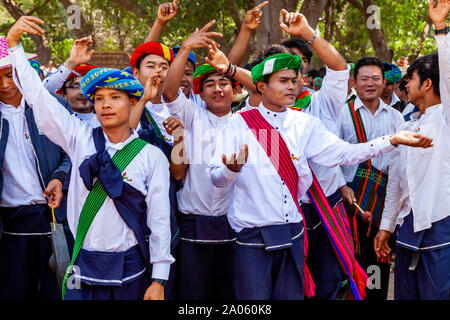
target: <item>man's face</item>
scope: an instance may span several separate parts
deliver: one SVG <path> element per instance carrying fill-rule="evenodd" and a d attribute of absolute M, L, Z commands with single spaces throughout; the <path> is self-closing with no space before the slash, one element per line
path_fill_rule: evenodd
<path fill-rule="evenodd" d="M 360 68 L 355 81 L 354 87 L 357 93 L 361 100 L 366 101 L 371 101 L 379 99 L 383 91 L 386 81 L 383 77 L 382 72 L 380 68 L 376 66 L 364 66 Z"/>
<path fill-rule="evenodd" d="M 77 77 L 71 79 L 66 82 L 66 93 L 64 97 L 69 103 L 71 107 L 74 112 L 83 113 L 91 113 L 93 105 L 85 98 L 82 92 L 80 85 L 81 81 L 83 77 Z"/>
<path fill-rule="evenodd" d="M 426 83 L 430 80 L 428 79 L 423 82 L 425 83 L 420 84 L 420 78 L 417 72 L 417 70 L 416 69 L 413 73 L 411 78 L 406 86 L 408 93 L 408 98 L 411 103 L 415 105 L 419 105 L 421 100 L 423 99 L 426 93 L 425 90 Z"/>
<path fill-rule="evenodd" d="M 131 109 L 137 104 L 137 99 L 133 98 L 130 98 L 126 92 L 122 90 L 109 89 L 105 88 L 100 88 L 95 91 L 94 102 L 95 100 L 94 106 L 98 119 L 102 126 L 102 127 L 110 129 L 129 126 L 129 120 Z"/>
<path fill-rule="evenodd" d="M 189 97 L 193 84 L 194 65 L 191 61 L 187 61 L 184 71 L 184 75 L 180 84 L 180 87 L 186 97 Z"/>
<path fill-rule="evenodd" d="M 383 90 L 382 97 L 384 98 L 388 98 L 392 96 L 395 90 L 396 86 L 396 84 L 394 83 L 390 84 L 386 84 Z"/>
<path fill-rule="evenodd" d="M 220 113 L 224 113 L 231 108 L 234 93 L 232 85 L 231 80 L 223 75 L 216 73 L 212 73 L 206 77 L 202 84 L 202 90 L 200 93 L 201 98 L 204 100 L 208 108 L 211 112 L 215 114 Z"/>
<path fill-rule="evenodd" d="M 18 88 L 15 84 L 13 78 L 12 67 L 0 69 L 0 101 L 6 104 L 11 104 L 19 99 L 17 98 L 22 97 L 21 93 Z"/>
<path fill-rule="evenodd" d="M 143 86 L 151 74 L 155 72 L 160 71 L 161 81 L 159 87 L 159 94 L 161 93 L 163 88 L 163 84 L 168 72 L 169 68 L 169 62 L 164 58 L 160 56 L 152 54 L 148 54 L 142 61 L 139 69 L 135 68 L 133 70 L 134 75 Z"/>
<path fill-rule="evenodd" d="M 270 104 L 282 107 L 287 106 L 293 106 L 297 97 L 298 91 L 298 77 L 295 71 L 291 69 L 287 70 L 281 70 L 276 72 L 271 75 L 267 83 L 263 82 L 259 82 L 257 83 L 259 91 L 262 93 L 264 99 L 268 101 Z"/>
<path fill-rule="evenodd" d="M 294 53 L 302 59 L 303 67 L 303 69 L 305 73 L 308 72 L 309 63 L 307 58 L 299 49 L 295 48 L 290 48 L 291 51 L 296 52 Z"/>

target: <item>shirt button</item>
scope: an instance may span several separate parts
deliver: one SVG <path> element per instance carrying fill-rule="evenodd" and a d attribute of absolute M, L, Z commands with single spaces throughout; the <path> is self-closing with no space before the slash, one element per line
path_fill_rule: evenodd
<path fill-rule="evenodd" d="M 284 203 L 287 203 L 287 201 L 284 201 Z"/>
<path fill-rule="evenodd" d="M 286 222 L 289 222 L 288 218 L 287 220 L 286 218 Z"/>

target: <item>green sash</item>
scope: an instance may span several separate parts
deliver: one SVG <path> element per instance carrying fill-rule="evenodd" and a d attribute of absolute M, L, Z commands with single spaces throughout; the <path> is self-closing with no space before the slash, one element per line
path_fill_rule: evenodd
<path fill-rule="evenodd" d="M 74 264 L 82 247 L 86 235 L 96 215 L 107 198 L 107 194 L 103 186 L 99 180 L 97 180 L 87 197 L 79 218 L 72 258 L 65 274 L 62 286 L 62 294 L 63 300 L 65 295 L 67 287 L 67 281 L 71 273 L 72 267 Z M 112 158 L 113 163 L 117 166 L 120 172 L 123 172 L 128 165 L 136 156 L 148 143 L 138 138 L 137 138 L 130 142 L 122 149 L 116 152 Z"/>

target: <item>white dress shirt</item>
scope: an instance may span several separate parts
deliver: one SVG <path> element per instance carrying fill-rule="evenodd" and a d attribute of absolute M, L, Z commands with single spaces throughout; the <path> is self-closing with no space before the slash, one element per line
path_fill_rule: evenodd
<path fill-rule="evenodd" d="M 44 86 L 48 91 L 52 93 L 56 93 L 58 90 L 62 88 L 65 82 L 69 76 L 73 71 L 74 70 L 69 69 L 63 65 L 61 65 L 56 71 L 56 72 L 50 74 L 45 78 L 43 82 Z"/>
<path fill-rule="evenodd" d="M 395 104 L 400 101 L 399 97 L 394 93 L 392 94 L 391 103 L 388 105 L 391 107 Z"/>
<path fill-rule="evenodd" d="M 434 222 L 440 221 L 450 215 L 450 145 L 449 141 L 450 133 L 450 34 L 443 36 L 436 36 L 439 60 L 440 84 L 440 92 L 442 104 L 429 107 L 419 119 L 417 113 L 413 114 L 409 129 L 420 133 L 433 139 L 434 147 L 425 149 L 421 148 L 399 148 L 400 158 L 400 164 L 392 169 L 393 177 L 390 169 L 388 186 L 394 178 L 391 194 L 386 199 L 386 205 L 381 223 L 380 229 L 392 232 L 396 224 L 400 224 L 406 213 L 408 206 L 412 207 L 414 232 L 418 232 L 430 228 Z M 401 207 L 407 207 L 404 211 L 395 206 L 396 202 L 407 202 Z"/>
<path fill-rule="evenodd" d="M 190 101 L 197 106 L 202 107 L 200 108 L 206 109 L 206 105 L 205 101 L 201 98 L 200 94 L 195 94 L 191 91 L 189 98 Z"/>
<path fill-rule="evenodd" d="M 2 169 L 3 181 L 3 188 L 0 206 L 5 207 L 17 207 L 22 205 L 41 204 L 46 203 L 43 193 L 43 188 L 44 182 L 38 171 L 37 162 L 26 120 L 25 113 L 25 99 L 22 98 L 21 103 L 17 108 L 11 105 L 4 104 L 0 100 L 0 109 L 3 118 L 7 119 L 9 126 L 9 130 L 5 152 L 4 161 Z M 2 131 L 0 127 L 0 135 Z M 2 120 L 1 125 L 4 125 Z"/>
<path fill-rule="evenodd" d="M 371 140 L 381 136 L 394 134 L 399 126 L 404 122 L 404 120 L 400 112 L 384 103 L 380 98 L 379 100 L 380 106 L 374 114 L 365 106 L 358 96 L 354 103 L 355 111 L 359 109 L 367 137 L 367 140 Z M 354 126 L 348 106 L 346 104 L 343 111 L 340 115 L 338 123 L 338 136 L 345 141 L 352 143 L 358 143 L 357 137 Z M 384 154 L 371 159 L 372 165 L 379 170 L 387 174 L 390 160 L 390 154 Z M 358 165 L 353 166 L 341 166 L 344 177 L 347 182 L 353 182 Z"/>
<path fill-rule="evenodd" d="M 88 124 L 90 127 L 95 128 L 100 127 L 101 125 L 98 119 L 96 114 L 94 112 L 86 113 L 80 113 L 74 112 L 73 115 L 80 120 Z"/>
<path fill-rule="evenodd" d="M 208 168 L 213 184 L 218 187 L 227 187 L 231 185 L 230 204 L 228 215 L 228 219 L 233 229 L 238 232 L 243 228 L 260 227 L 270 225 L 301 222 L 302 218 L 287 187 L 280 177 L 271 161 L 241 116 L 237 115 L 232 118 L 225 129 L 220 134 L 216 143 L 216 148 L 212 161 Z M 320 120 L 305 113 L 289 109 L 283 112 L 276 113 L 269 110 L 261 104 L 258 109 L 262 115 L 281 135 L 294 158 L 293 162 L 299 175 L 298 188 L 298 196 L 300 200 L 312 184 L 312 176 L 307 161 L 312 161 L 320 165 L 331 167 L 341 164 L 355 164 L 378 155 L 382 152 L 389 152 L 394 148 L 390 143 L 389 137 L 385 136 L 364 144 L 353 145 L 341 140 L 335 135 L 327 130 Z M 248 160 L 240 172 L 231 172 L 222 162 L 222 154 L 229 156 L 234 153 L 238 154 L 240 146 L 248 144 Z"/>
<path fill-rule="evenodd" d="M 174 260 L 170 253 L 170 217 L 169 188 L 169 165 L 165 156 L 158 148 L 147 144 L 140 153 L 132 160 L 123 173 L 130 185 L 142 193 L 145 197 L 147 205 L 147 224 L 151 231 L 150 240 L 150 257 L 153 267 L 152 278 L 168 279 L 170 265 Z M 78 168 L 84 160 L 96 152 L 91 127 L 87 124 L 74 118 L 41 84 L 36 73 L 29 64 L 22 47 L 10 53 L 14 71 L 14 79 L 29 105 L 32 107 L 37 124 L 52 141 L 62 147 L 69 156 L 71 160 L 73 168 Z M 137 244 L 134 233 L 123 220 L 117 210 L 112 199 L 107 198 L 92 223 L 81 248 L 93 251 L 122 252 Z M 74 169 L 71 173 L 67 202 L 67 217 L 71 232 L 75 235 L 77 230 L 80 213 L 89 193 L 80 177 L 79 170 Z M 126 141 L 115 144 L 111 143 L 105 134 L 106 148 L 111 157 L 139 135 L 133 130 L 131 135 Z"/>
<path fill-rule="evenodd" d="M 189 164 L 183 186 L 177 193 L 178 206 L 180 211 L 186 214 L 190 213 L 194 214 L 212 216 L 221 216 L 227 214 L 228 204 L 229 188 L 219 188 L 213 185 L 207 173 L 206 169 L 214 153 L 216 139 L 219 133 L 231 119 L 231 111 L 226 115 L 219 117 L 215 115 L 206 109 L 200 108 L 187 99 L 180 89 L 177 99 L 170 103 L 165 103 L 172 115 L 180 119 L 185 129 L 184 146 L 186 156 Z"/>

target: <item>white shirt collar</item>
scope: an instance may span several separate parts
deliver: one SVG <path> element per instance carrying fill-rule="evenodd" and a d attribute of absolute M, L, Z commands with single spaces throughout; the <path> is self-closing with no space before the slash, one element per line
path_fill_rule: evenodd
<path fill-rule="evenodd" d="M 414 113 L 410 116 L 412 120 L 416 120 L 425 118 L 429 116 L 437 110 L 442 104 L 439 104 L 431 106 L 426 109 L 424 114 L 422 115 L 421 116 L 419 111 L 418 111 Z"/>
<path fill-rule="evenodd" d="M 25 109 L 25 99 L 22 97 L 20 105 L 17 107 L 7 104 L 4 103 L 0 101 L 0 110 L 3 112 L 11 114 L 15 114 L 24 113 Z"/>
<path fill-rule="evenodd" d="M 265 107 L 264 106 L 262 101 L 259 106 L 259 110 L 263 116 L 268 118 L 269 119 L 274 120 L 279 119 L 283 119 L 287 116 L 288 112 L 287 113 L 288 108 L 285 109 L 287 110 L 280 112 L 275 112 L 270 110 Z"/>
<path fill-rule="evenodd" d="M 385 103 L 383 102 L 381 98 L 379 98 L 379 106 L 375 114 L 376 115 L 383 110 L 385 110 L 387 111 L 389 106 Z M 358 95 L 354 103 L 355 111 L 362 107 L 366 107 L 368 109 L 363 103 L 359 97 Z"/>
<path fill-rule="evenodd" d="M 75 112 L 73 113 L 75 117 L 79 118 L 81 120 L 90 120 L 94 115 L 94 113 L 93 112 L 87 113 L 79 113 Z"/>
<path fill-rule="evenodd" d="M 103 132 L 106 141 L 105 143 L 105 147 L 106 149 L 111 148 L 111 149 L 120 150 L 128 144 L 128 143 L 137 138 L 139 138 L 139 136 L 135 130 L 131 129 L 131 134 L 125 141 L 115 144 L 109 141 L 109 140 L 106 134 Z"/>

